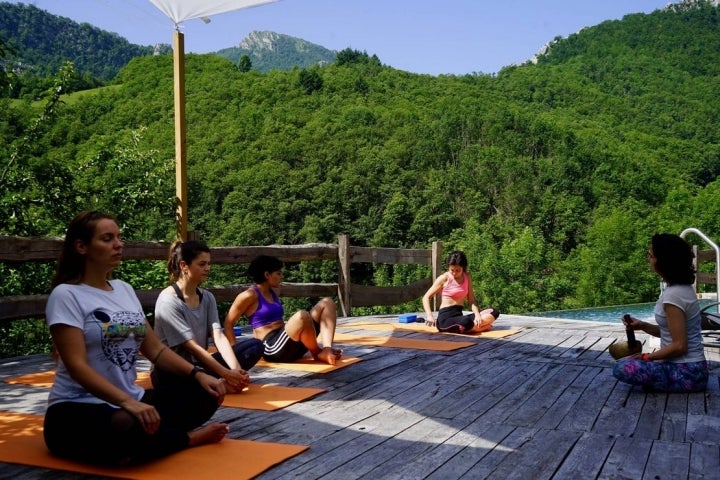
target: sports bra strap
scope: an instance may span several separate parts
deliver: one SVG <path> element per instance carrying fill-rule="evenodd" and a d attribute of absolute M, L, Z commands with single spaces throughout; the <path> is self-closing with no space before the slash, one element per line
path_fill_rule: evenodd
<path fill-rule="evenodd" d="M 173 283 L 172 286 L 175 291 L 176 295 L 179 297 L 184 304 L 185 302 L 184 296 L 180 288 L 177 284 L 178 283 Z M 202 303 L 202 293 L 199 288 L 196 288 L 196 293 L 198 294 L 199 298 L 199 303 Z"/>

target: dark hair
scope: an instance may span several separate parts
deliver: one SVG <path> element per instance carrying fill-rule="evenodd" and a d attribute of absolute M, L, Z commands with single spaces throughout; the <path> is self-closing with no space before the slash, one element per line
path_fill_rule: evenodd
<path fill-rule="evenodd" d="M 651 243 L 652 253 L 656 259 L 655 269 L 668 284 L 693 284 L 695 280 L 695 270 L 693 264 L 694 255 L 691 246 L 682 238 L 679 235 L 663 233 L 664 234 L 655 234 L 652 238 Z"/>
<path fill-rule="evenodd" d="M 255 283 L 261 283 L 265 281 L 265 274 L 282 270 L 283 266 L 283 262 L 276 257 L 265 255 L 260 255 L 253 259 L 248 267 L 247 274 Z"/>
<path fill-rule="evenodd" d="M 85 244 L 90 244 L 94 235 L 96 226 L 99 221 L 105 219 L 116 221 L 113 217 L 107 214 L 97 211 L 82 211 L 75 216 L 68 225 L 61 252 L 57 264 L 55 273 L 51 281 L 51 288 L 63 283 L 79 283 L 83 278 L 85 271 L 85 257 L 76 251 L 76 242 L 80 241 Z"/>
<path fill-rule="evenodd" d="M 188 265 L 202 253 L 210 253 L 210 248 L 204 242 L 196 240 L 187 240 L 189 241 L 176 240 L 170 247 L 169 255 L 167 265 L 167 269 L 170 275 L 170 283 L 177 282 L 181 275 L 180 261 L 184 261 Z"/>
<path fill-rule="evenodd" d="M 468 262 L 467 258 L 464 252 L 460 251 L 454 251 L 450 253 L 447 259 L 447 267 L 455 265 L 462 267 L 463 271 L 467 270 Z"/>

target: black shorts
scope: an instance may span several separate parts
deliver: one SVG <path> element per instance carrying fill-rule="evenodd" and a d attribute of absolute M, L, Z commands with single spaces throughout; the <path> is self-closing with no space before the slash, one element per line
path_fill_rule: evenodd
<path fill-rule="evenodd" d="M 302 358 L 308 351 L 307 347 L 303 343 L 296 341 L 289 337 L 284 327 L 282 327 L 268 333 L 262 341 L 264 346 L 264 350 L 263 357 L 266 361 L 290 363 Z M 320 326 L 318 322 L 313 322 L 316 334 L 320 333 Z"/>

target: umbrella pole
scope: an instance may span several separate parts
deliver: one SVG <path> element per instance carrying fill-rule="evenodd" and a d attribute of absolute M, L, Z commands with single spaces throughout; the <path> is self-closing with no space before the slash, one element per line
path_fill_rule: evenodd
<path fill-rule="evenodd" d="M 173 63 L 174 67 L 174 95 L 175 129 L 176 185 L 176 211 L 177 233 L 178 239 L 187 240 L 187 181 L 186 126 L 185 103 L 185 88 L 184 47 L 184 34 L 176 29 L 174 33 Z"/>

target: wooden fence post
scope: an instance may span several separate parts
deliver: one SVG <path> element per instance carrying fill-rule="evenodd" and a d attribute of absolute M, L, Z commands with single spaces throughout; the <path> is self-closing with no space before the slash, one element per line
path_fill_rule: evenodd
<path fill-rule="evenodd" d="M 350 287 L 351 283 L 350 272 L 350 267 L 351 261 L 349 253 L 349 236 L 345 234 L 338 235 L 338 260 L 339 266 L 338 295 L 341 313 L 345 317 L 351 316 L 351 296 Z"/>
<path fill-rule="evenodd" d="M 431 265 L 432 273 L 431 282 L 435 283 L 434 282 L 436 278 L 440 275 L 443 269 L 442 250 L 442 242 L 432 242 Z M 440 293 L 433 298 L 433 305 L 431 305 L 434 311 L 438 309 L 441 301 Z"/>

